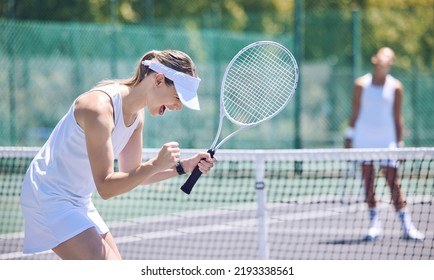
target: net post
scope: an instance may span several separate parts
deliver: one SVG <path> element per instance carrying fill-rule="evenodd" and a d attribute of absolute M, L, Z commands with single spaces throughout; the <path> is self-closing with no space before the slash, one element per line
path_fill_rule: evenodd
<path fill-rule="evenodd" d="M 268 238 L 266 215 L 266 199 L 264 178 L 265 170 L 265 160 L 263 151 L 258 150 L 255 156 L 256 182 L 255 186 L 256 190 L 257 199 L 258 231 L 258 249 L 259 247 L 258 255 L 258 259 L 266 260 L 269 259 Z"/>

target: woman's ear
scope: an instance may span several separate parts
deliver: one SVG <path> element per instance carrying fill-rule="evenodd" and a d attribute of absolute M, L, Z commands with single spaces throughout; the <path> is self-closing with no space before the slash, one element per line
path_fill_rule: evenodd
<path fill-rule="evenodd" d="M 155 82 L 157 87 L 158 86 L 165 83 L 165 78 L 164 74 L 160 73 L 156 73 L 155 78 Z"/>

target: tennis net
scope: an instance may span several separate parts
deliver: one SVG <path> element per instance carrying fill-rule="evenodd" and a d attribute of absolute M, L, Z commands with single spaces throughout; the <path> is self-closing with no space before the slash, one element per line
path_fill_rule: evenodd
<path fill-rule="evenodd" d="M 404 148 L 395 150 L 377 149 L 278 150 L 221 150 L 217 152 L 218 163 L 210 173 L 201 177 L 191 195 L 186 195 L 178 189 L 188 177 L 181 176 L 149 186 L 141 186 L 126 194 L 104 201 L 95 193 L 93 197 L 94 203 L 109 226 L 124 259 L 350 259 L 434 259 L 434 148 Z M 52 252 L 27 255 L 22 254 L 23 222 L 19 207 L 19 198 L 22 179 L 30 161 L 37 152 L 39 148 L 21 147 L 0 147 L 0 259 L 58 259 Z M 403 239 L 400 221 L 394 210 L 388 186 L 379 168 L 378 162 L 386 159 L 400 161 L 399 174 L 401 189 L 416 227 L 425 234 L 425 240 L 419 242 Z M 376 169 L 375 183 L 379 214 L 383 227 L 383 237 L 373 242 L 363 241 L 369 226 L 369 217 L 364 198 L 364 190 L 360 167 L 361 161 L 372 161 Z M 150 158 L 158 152 L 153 149 L 144 149 L 143 158 Z M 194 154 L 196 150 L 185 150 L 182 157 Z"/>

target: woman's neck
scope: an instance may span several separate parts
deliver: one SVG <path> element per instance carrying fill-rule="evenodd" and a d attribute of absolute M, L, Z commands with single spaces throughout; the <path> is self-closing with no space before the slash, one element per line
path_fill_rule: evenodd
<path fill-rule="evenodd" d="M 382 86 L 384 85 L 386 81 L 387 73 L 382 73 L 374 72 L 372 75 L 372 82 L 373 84 L 378 86 Z"/>
<path fill-rule="evenodd" d="M 130 115 L 135 116 L 141 110 L 146 106 L 146 98 L 144 98 L 145 93 L 144 92 L 144 91 L 137 87 L 130 87 L 123 85 L 121 85 L 121 89 L 120 89 L 123 102 L 123 111 L 125 115 Z"/>

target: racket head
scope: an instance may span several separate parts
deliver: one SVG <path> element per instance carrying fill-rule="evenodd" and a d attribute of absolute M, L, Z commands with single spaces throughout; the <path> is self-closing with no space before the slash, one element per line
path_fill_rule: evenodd
<path fill-rule="evenodd" d="M 281 44 L 270 41 L 258 41 L 245 47 L 237 53 L 227 66 L 223 78 L 221 90 L 220 101 L 221 112 L 233 123 L 240 126 L 252 126 L 260 123 L 273 117 L 283 110 L 292 98 L 297 87 L 299 75 L 297 62 L 291 52 Z"/>

